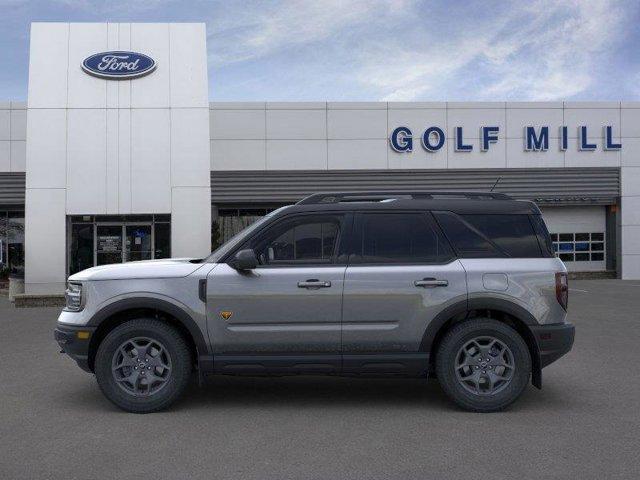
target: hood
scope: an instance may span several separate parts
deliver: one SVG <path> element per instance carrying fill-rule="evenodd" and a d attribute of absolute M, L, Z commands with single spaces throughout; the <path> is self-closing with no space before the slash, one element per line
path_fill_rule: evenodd
<path fill-rule="evenodd" d="M 197 259 L 183 258 L 176 259 L 168 259 L 141 261 L 137 261 L 99 266 L 90 268 L 77 273 L 69 277 L 69 280 L 82 281 L 113 280 L 132 279 L 151 279 L 184 277 L 189 275 L 203 265 Z"/>

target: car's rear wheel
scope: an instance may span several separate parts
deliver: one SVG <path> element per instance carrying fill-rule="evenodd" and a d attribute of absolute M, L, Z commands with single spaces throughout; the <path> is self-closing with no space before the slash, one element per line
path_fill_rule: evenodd
<path fill-rule="evenodd" d="M 529 381 L 531 373 L 531 359 L 527 345 L 517 331 L 507 325 L 492 319 L 470 319 L 453 326 L 444 336 L 439 346 L 436 357 L 436 371 L 440 384 L 449 397 L 460 406 L 470 411 L 488 412 L 502 410 L 516 400 L 524 391 Z"/>
<path fill-rule="evenodd" d="M 148 413 L 166 408 L 177 399 L 187 386 L 191 370 L 191 356 L 186 341 L 176 329 L 161 321 L 153 319 L 135 319 L 118 326 L 105 337 L 98 348 L 95 361 L 95 372 L 98 383 L 102 391 L 109 400 L 124 410 L 137 413 Z"/>

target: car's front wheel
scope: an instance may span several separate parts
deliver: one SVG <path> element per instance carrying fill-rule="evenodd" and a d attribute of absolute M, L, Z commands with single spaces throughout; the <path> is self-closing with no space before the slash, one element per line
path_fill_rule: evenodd
<path fill-rule="evenodd" d="M 438 348 L 436 359 L 436 371 L 440 384 L 449 397 L 460 406 L 470 411 L 488 412 L 501 410 L 515 401 L 524 391 L 529 381 L 531 373 L 531 360 L 528 347 L 518 332 L 509 326 L 494 319 L 470 319 L 453 326 L 444 336 Z"/>
<path fill-rule="evenodd" d="M 99 346 L 95 360 L 95 372 L 98 383 L 102 391 L 108 399 L 123 410 L 136 413 L 148 413 L 166 408 L 177 399 L 187 386 L 191 371 L 191 357 L 187 343 L 179 331 L 164 322 L 154 319 L 134 319 L 118 326 L 105 337 Z"/>

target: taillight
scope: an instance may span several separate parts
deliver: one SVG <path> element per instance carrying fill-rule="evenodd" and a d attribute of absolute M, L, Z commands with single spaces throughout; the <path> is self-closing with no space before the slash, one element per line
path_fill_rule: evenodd
<path fill-rule="evenodd" d="M 568 284 L 568 278 L 567 273 L 559 272 L 555 274 L 555 281 L 556 297 L 558 302 L 566 312 L 568 304 L 568 295 L 569 291 Z"/>

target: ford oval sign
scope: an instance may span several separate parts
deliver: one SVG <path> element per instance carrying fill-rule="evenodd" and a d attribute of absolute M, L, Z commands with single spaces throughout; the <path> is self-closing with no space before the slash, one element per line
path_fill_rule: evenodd
<path fill-rule="evenodd" d="M 97 53 L 86 58 L 82 63 L 82 67 L 85 72 L 94 76 L 106 79 L 130 79 L 140 77 L 150 73 L 156 68 L 156 63 L 153 59 L 146 55 L 134 52 L 122 51 L 111 51 L 109 52 Z"/>

